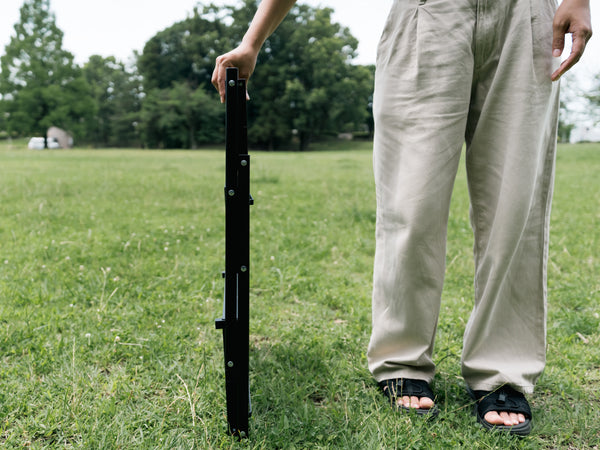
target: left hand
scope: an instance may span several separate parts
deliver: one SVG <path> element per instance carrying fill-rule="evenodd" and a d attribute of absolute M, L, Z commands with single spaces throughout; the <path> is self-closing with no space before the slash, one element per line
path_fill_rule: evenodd
<path fill-rule="evenodd" d="M 559 57 L 564 50 L 565 36 L 568 33 L 572 34 L 572 47 L 569 56 L 564 60 L 556 71 L 551 76 L 552 81 L 556 81 L 566 72 L 578 62 L 583 54 L 587 43 L 592 35 L 591 16 L 590 11 L 589 0 L 563 0 L 555 14 L 553 24 L 553 40 L 552 45 L 554 57 Z"/>
<path fill-rule="evenodd" d="M 226 69 L 229 67 L 237 67 L 239 70 L 239 77 L 248 80 L 253 72 L 256 65 L 258 50 L 242 43 L 239 47 L 221 56 L 217 57 L 216 62 L 211 81 L 220 94 L 221 103 L 225 103 L 226 79 Z M 246 92 L 246 99 L 249 100 L 248 92 Z"/>

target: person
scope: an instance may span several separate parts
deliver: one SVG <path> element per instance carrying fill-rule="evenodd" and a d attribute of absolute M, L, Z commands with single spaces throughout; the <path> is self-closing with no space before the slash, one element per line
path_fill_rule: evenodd
<path fill-rule="evenodd" d="M 377 202 L 376 241 L 373 276 L 372 333 L 367 353 L 370 371 L 394 407 L 432 417 L 438 413 L 431 385 L 435 368 L 432 357 L 445 269 L 446 232 L 451 191 L 465 142 L 475 265 L 474 307 L 463 336 L 462 375 L 473 398 L 478 421 L 486 428 L 496 428 L 520 435 L 530 434 L 532 415 L 524 394 L 530 394 L 545 365 L 546 313 L 546 274 L 549 221 L 555 160 L 559 78 L 578 62 L 592 33 L 589 0 L 563 0 L 559 7 L 554 0 L 394 0 L 377 48 L 374 99 L 375 136 L 373 160 Z M 224 102 L 226 67 L 238 67 L 242 78 L 250 78 L 261 46 L 293 6 L 295 0 L 263 0 L 239 47 L 217 58 L 212 81 Z M 572 35 L 571 52 L 561 64 L 559 57 L 563 54 L 566 33 Z"/>

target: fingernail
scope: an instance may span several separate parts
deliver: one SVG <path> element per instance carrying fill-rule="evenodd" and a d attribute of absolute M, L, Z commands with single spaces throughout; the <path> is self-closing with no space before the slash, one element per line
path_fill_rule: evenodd
<path fill-rule="evenodd" d="M 561 52 L 560 49 L 554 49 L 553 51 L 553 55 L 554 57 L 558 57 L 561 56 Z"/>

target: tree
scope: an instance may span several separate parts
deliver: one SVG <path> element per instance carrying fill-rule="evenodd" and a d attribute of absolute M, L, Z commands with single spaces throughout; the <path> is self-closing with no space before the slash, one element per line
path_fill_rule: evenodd
<path fill-rule="evenodd" d="M 574 108 L 581 94 L 579 91 L 579 85 L 574 75 L 570 71 L 561 78 L 561 91 L 559 109 L 559 114 L 557 138 L 558 142 L 565 143 L 570 142 L 571 134 L 576 125 L 577 119 L 577 112 Z"/>
<path fill-rule="evenodd" d="M 343 131 L 352 131 L 367 125 L 369 114 L 369 101 L 373 88 L 373 74 L 369 68 L 352 64 L 358 43 L 347 28 L 331 21 L 331 8 L 318 8 L 297 4 L 274 33 L 268 38 L 259 55 L 256 71 L 251 80 L 250 125 L 249 134 L 254 143 L 271 149 L 289 143 L 296 135 L 300 151 L 306 149 L 313 139 L 336 134 Z M 233 19 L 239 30 L 243 29 L 255 12 L 257 1 L 246 0 L 244 6 L 234 12 Z"/>
<path fill-rule="evenodd" d="M 600 72 L 595 76 L 593 84 L 594 86 L 586 96 L 586 100 L 587 99 L 592 108 L 591 114 L 597 123 L 600 118 Z"/>
<path fill-rule="evenodd" d="M 141 80 L 134 69 L 128 69 L 123 63 L 118 61 L 112 56 L 107 58 L 97 55 L 92 55 L 84 66 L 83 71 L 84 76 L 91 89 L 91 95 L 95 104 L 95 115 L 88 123 L 85 139 L 97 146 L 107 147 L 123 147 L 138 144 L 139 140 L 137 128 L 140 119 L 141 101 Z"/>
<path fill-rule="evenodd" d="M 224 133 L 223 118 L 223 111 L 214 95 L 210 95 L 203 89 L 199 88 L 193 89 L 187 81 L 180 81 L 172 84 L 171 88 L 165 89 L 153 89 L 144 100 L 141 116 L 141 131 L 143 140 L 148 147 L 155 148 L 185 148 L 196 149 L 199 144 L 213 143 L 221 140 Z"/>
<path fill-rule="evenodd" d="M 208 6 L 201 11 L 195 9 L 192 16 L 158 33 L 145 44 L 142 54 L 138 58 L 138 68 L 141 75 L 146 96 L 143 102 L 141 118 L 141 134 L 145 144 L 150 147 L 171 148 L 183 147 L 194 148 L 201 144 L 223 141 L 224 113 L 211 83 L 211 79 L 215 58 L 233 46 L 228 25 L 222 19 L 224 14 L 229 13 L 230 8 L 218 9 Z"/>
<path fill-rule="evenodd" d="M 186 82 L 192 89 L 201 88 L 212 92 L 211 78 L 215 60 L 218 55 L 230 49 L 233 45 L 230 29 L 222 16 L 230 11 L 230 8 L 217 9 L 213 7 L 206 7 L 201 11 L 194 9 L 192 16 L 158 33 L 147 42 L 137 62 L 139 71 L 143 78 L 144 88 L 147 93 L 153 89 L 165 89 L 170 88 L 173 82 Z"/>
<path fill-rule="evenodd" d="M 55 17 L 50 8 L 50 0 L 25 0 L 20 11 L 20 20 L 14 27 L 15 32 L 5 49 L 5 53 L 0 59 L 0 92 L 8 130 L 21 135 L 34 134 L 45 136 L 48 128 L 52 125 L 67 129 L 75 134 L 83 133 L 85 122 L 93 111 L 93 104 L 89 95 L 89 87 L 82 75 L 80 68 L 74 63 L 72 54 L 62 48 L 63 33 L 56 25 Z"/>
<path fill-rule="evenodd" d="M 313 139 L 335 135 L 341 131 L 369 130 L 369 103 L 373 88 L 373 68 L 352 65 L 358 43 L 347 28 L 331 21 L 332 10 L 296 5 L 260 51 L 257 68 L 250 82 L 251 100 L 248 104 L 250 144 L 272 149 L 289 146 L 293 141 L 301 149 L 306 149 Z M 221 141 L 222 137 L 214 132 L 222 129 L 223 109 L 214 111 L 219 99 L 210 81 L 216 56 L 231 49 L 239 43 L 257 8 L 257 0 L 245 0 L 239 7 L 218 9 L 213 6 L 195 10 L 192 16 L 162 31 L 149 40 L 138 60 L 138 66 L 147 96 L 144 102 L 142 118 L 143 136 L 149 146 L 169 147 L 185 142 L 190 146 L 212 136 Z M 174 102 L 181 92 L 189 92 L 182 100 L 187 105 L 176 108 Z M 194 111 L 195 119 L 190 121 L 190 111 Z M 198 89 L 203 91 L 202 97 L 196 93 Z"/>

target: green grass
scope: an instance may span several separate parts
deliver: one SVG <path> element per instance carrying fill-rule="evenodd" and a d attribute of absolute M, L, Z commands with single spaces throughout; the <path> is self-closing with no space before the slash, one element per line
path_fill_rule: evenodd
<path fill-rule="evenodd" d="M 369 150 L 252 154 L 252 206 L 251 385 L 254 414 L 251 420 L 251 438 L 240 443 L 226 435 L 222 333 L 213 326 L 222 311 L 224 252 L 224 154 L 219 151 L 28 151 L 13 141 L 13 149 L 0 149 L 0 448 L 307 448 L 389 449 L 396 448 L 598 448 L 600 441 L 600 145 L 561 146 L 558 157 L 549 274 L 548 366 L 531 401 L 535 418 L 533 434 L 523 440 L 481 430 L 470 413 L 471 407 L 460 376 L 459 363 L 463 329 L 472 306 L 472 254 L 465 175 L 462 167 L 454 194 L 449 231 L 448 270 L 435 353 L 438 370 L 434 383 L 441 415 L 432 423 L 393 413 L 379 393 L 367 369 L 365 352 L 371 330 L 370 307 L 375 205 Z"/>

